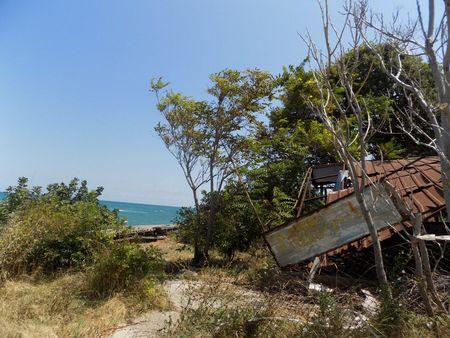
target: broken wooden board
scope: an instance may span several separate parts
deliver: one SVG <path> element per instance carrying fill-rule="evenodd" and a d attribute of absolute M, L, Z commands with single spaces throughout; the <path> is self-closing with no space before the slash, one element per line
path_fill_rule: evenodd
<path fill-rule="evenodd" d="M 281 266 L 296 264 L 315 257 L 370 234 L 354 193 L 343 198 L 325 206 L 312 214 L 298 218 L 266 232 L 264 236 L 277 262 Z M 378 230 L 400 222 L 402 218 L 396 209 L 384 187 L 378 183 L 366 188 L 365 199 L 371 213 L 375 226 Z"/>

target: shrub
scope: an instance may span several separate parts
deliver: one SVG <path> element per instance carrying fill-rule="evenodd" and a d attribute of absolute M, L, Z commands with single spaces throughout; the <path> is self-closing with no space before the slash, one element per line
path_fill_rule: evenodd
<path fill-rule="evenodd" d="M 178 241 L 185 244 L 189 244 L 193 245 L 194 243 L 196 222 L 196 212 L 194 208 L 183 207 L 178 210 L 175 218 L 173 221 L 179 226 L 176 232 L 176 237 Z M 200 227 L 203 231 L 199 239 L 203 243 L 205 234 L 206 236 L 206 219 L 202 220 Z M 201 215 L 201 219 L 205 217 L 205 215 Z"/>
<path fill-rule="evenodd" d="M 123 243 L 119 242 L 106 249 L 97 255 L 94 263 L 90 268 L 88 274 L 88 280 L 89 288 L 95 297 L 107 297 L 119 292 L 126 290 L 132 287 L 143 287 L 148 290 L 152 283 L 151 279 L 143 283 L 141 281 L 147 277 L 155 279 L 161 279 L 163 275 L 163 262 L 156 250 L 152 248 L 143 249 L 139 245 L 132 243 Z"/>
<path fill-rule="evenodd" d="M 74 180 L 67 187 L 64 184 L 49 186 L 47 194 L 41 194 L 38 189 L 34 188 L 30 191 L 26 186 L 26 181 L 20 179 L 18 187 L 9 189 L 9 194 L 7 200 L 1 204 L 8 211 L 5 224 L 0 231 L 0 272 L 3 277 L 16 275 L 40 270 L 48 274 L 63 269 L 81 269 L 92 263 L 95 253 L 112 244 L 113 229 L 118 230 L 124 227 L 122 222 L 117 218 L 117 214 L 110 211 L 98 202 L 99 190 L 88 192 L 84 183 L 77 189 L 78 180 Z M 64 195 L 60 192 L 70 192 Z"/>
<path fill-rule="evenodd" d="M 9 216 L 15 211 L 23 207 L 27 203 L 31 200 L 36 198 L 41 195 L 41 187 L 35 187 L 31 189 L 28 188 L 28 179 L 24 177 L 19 177 L 17 186 L 13 187 L 11 186 L 6 189 L 7 195 L 6 199 L 0 202 L 0 227 L 5 225 L 7 221 Z"/>
<path fill-rule="evenodd" d="M 225 191 L 222 195 L 218 202 L 218 207 L 219 211 L 216 217 L 216 227 L 214 237 L 214 244 L 218 251 L 230 259 L 233 258 L 236 251 L 247 251 L 260 235 L 260 230 L 259 225 L 251 206 L 245 196 Z"/>
<path fill-rule="evenodd" d="M 107 229 L 122 226 L 95 204 L 82 202 L 71 205 L 61 204 L 54 200 L 37 201 L 9 220 L 8 224 L 0 236 L 0 268 L 4 275 L 14 275 L 31 272 L 39 268 L 46 273 L 51 273 L 61 269 L 74 268 L 81 268 L 91 263 L 94 253 L 102 247 L 109 245 L 112 241 L 112 234 Z"/>
<path fill-rule="evenodd" d="M 389 294 L 389 290 L 385 287 L 381 288 L 380 306 L 374 319 L 375 324 L 378 329 L 387 336 L 395 337 L 399 337 L 403 336 L 403 332 L 408 325 L 409 315 L 404 303 L 406 303 L 407 296 L 405 294 L 406 290 L 405 286 L 407 281 L 404 281 L 403 289 L 401 285 L 393 285 L 392 290 L 392 295 Z"/>
<path fill-rule="evenodd" d="M 211 245 L 215 249 L 228 258 L 233 258 L 236 251 L 247 251 L 260 235 L 260 230 L 259 225 L 251 206 L 246 197 L 235 192 L 225 191 L 221 193 L 216 193 L 216 204 L 215 221 Z M 194 244 L 196 238 L 199 247 L 204 247 L 206 236 L 210 205 L 210 195 L 205 193 L 200 205 L 200 212 L 199 223 L 200 230 L 197 234 L 195 230 L 197 219 L 195 210 L 191 208 L 181 208 L 178 212 L 175 221 L 179 226 L 177 233 L 178 240 L 187 244 Z"/>

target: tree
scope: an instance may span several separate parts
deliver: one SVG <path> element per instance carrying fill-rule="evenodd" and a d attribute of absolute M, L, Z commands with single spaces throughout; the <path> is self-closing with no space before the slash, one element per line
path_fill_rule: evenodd
<path fill-rule="evenodd" d="M 373 242 L 376 271 L 379 283 L 382 287 L 388 289 L 388 282 L 385 270 L 380 242 L 373 218 L 365 197 L 365 191 L 370 181 L 366 175 L 367 139 L 372 128 L 372 121 L 369 106 L 365 98 L 358 95 L 358 91 L 365 82 L 356 83 L 353 75 L 360 62 L 358 57 L 350 59 L 345 58 L 347 48 L 343 41 L 344 32 L 349 28 L 352 33 L 354 27 L 361 27 L 361 21 L 357 15 L 353 16 L 347 15 L 344 25 L 340 30 L 333 26 L 329 15 L 327 0 L 324 4 L 320 3 L 325 44 L 325 51 L 320 51 L 310 36 L 304 38 L 309 50 L 309 55 L 313 68 L 313 74 L 319 95 L 319 99 L 308 99 L 309 106 L 321 119 L 332 135 L 336 150 L 349 172 L 353 185 L 354 193 Z M 361 55 L 357 51 L 361 47 L 362 37 L 357 34 L 351 34 L 350 49 L 355 52 L 355 56 Z M 351 150 L 356 145 L 359 152 L 359 162 Z"/>
<path fill-rule="evenodd" d="M 202 117 L 202 124 L 205 136 L 204 143 L 204 155 L 208 162 L 209 172 L 209 192 L 210 196 L 209 207 L 209 216 L 205 246 L 205 252 L 208 252 L 215 227 L 216 213 L 216 195 L 221 192 L 225 182 L 234 172 L 233 166 L 230 162 L 230 157 L 235 159 L 234 163 L 240 163 L 238 157 L 246 148 L 246 138 L 259 123 L 256 114 L 264 111 L 272 95 L 273 85 L 272 77 L 269 73 L 258 70 L 249 70 L 242 72 L 234 70 L 225 70 L 210 76 L 212 83 L 207 92 L 213 97 Z"/>
<path fill-rule="evenodd" d="M 432 151 L 426 147 L 412 143 L 407 135 L 396 124 L 397 111 L 408 106 L 408 97 L 384 71 L 375 53 L 367 46 L 363 44 L 355 50 L 345 50 L 340 57 L 344 63 L 352 64 L 351 75 L 354 86 L 358 88 L 357 95 L 363 99 L 368 108 L 374 126 L 367 138 L 367 152 L 376 159 L 389 159 L 407 156 L 431 155 Z M 298 129 L 303 129 L 301 136 L 297 141 L 308 149 L 310 154 L 306 160 L 311 163 L 327 163 L 339 160 L 334 148 L 331 135 L 327 135 L 326 129 L 319 116 L 308 107 L 307 101 L 319 98 L 312 71 L 306 71 L 304 67 L 308 60 L 307 59 L 298 67 L 291 66 L 284 69 L 278 80 L 280 94 L 279 97 L 283 104 L 275 108 L 270 115 L 271 128 L 273 132 L 286 132 L 293 136 L 298 133 Z M 405 68 L 417 77 L 420 73 L 422 80 L 422 86 L 433 92 L 433 86 L 431 72 L 428 66 L 421 58 L 409 56 L 403 60 Z M 344 105 L 346 100 L 345 92 L 339 84 L 339 74 L 335 64 L 331 64 L 329 73 L 330 79 L 336 87 L 335 94 Z M 427 116 L 417 102 L 412 102 L 421 116 Z M 384 45 L 385 54 L 383 58 L 388 59 L 390 46 Z M 339 111 L 331 107 L 330 113 L 338 117 Z M 422 123 L 422 127 L 431 132 L 431 129 Z M 348 112 L 349 118 L 352 112 Z M 321 135 L 320 139 L 315 135 Z"/>
<path fill-rule="evenodd" d="M 211 84 L 207 89 L 211 99 L 198 101 L 178 93 L 166 92 L 165 96 L 159 101 L 158 108 L 163 114 L 165 122 L 157 125 L 156 130 L 178 162 L 183 171 L 194 196 L 197 215 L 197 234 L 203 233 L 200 228 L 200 207 L 197 194 L 198 188 L 209 182 L 208 203 L 208 219 L 203 248 L 199 248 L 198 241 L 195 246 L 199 256 L 207 258 L 215 230 L 217 206 L 216 200 L 234 171 L 234 167 L 230 162 L 230 157 L 234 158 L 234 163 L 241 163 L 241 154 L 245 151 L 247 144 L 246 138 L 256 127 L 260 123 L 256 115 L 264 111 L 271 96 L 273 85 L 272 78 L 269 73 L 258 70 L 248 70 L 241 72 L 234 70 L 224 70 L 210 76 Z M 152 89 L 156 94 L 167 85 L 161 79 L 152 81 Z"/>
<path fill-rule="evenodd" d="M 174 156 L 182 170 L 184 175 L 193 195 L 195 209 L 196 219 L 194 226 L 194 256 L 193 260 L 194 264 L 200 264 L 204 259 L 204 254 L 199 242 L 201 229 L 200 214 L 200 206 L 198 194 L 198 190 L 203 184 L 207 182 L 207 178 L 205 178 L 206 168 L 204 164 L 202 151 L 203 134 L 200 129 L 200 116 L 205 109 L 205 102 L 198 102 L 179 93 L 168 92 L 161 101 L 159 98 L 159 91 L 168 85 L 160 80 L 152 80 L 151 88 L 155 93 L 158 98 L 158 109 L 166 120 L 157 124 L 155 130 L 161 138 L 169 152 Z"/>
<path fill-rule="evenodd" d="M 398 20 L 399 15 L 394 15 L 394 22 L 387 23 L 381 15 L 368 15 L 367 5 L 366 1 L 360 1 L 354 6 L 347 6 L 348 15 L 355 15 L 355 8 L 364 17 L 360 18 L 365 27 L 361 27 L 360 32 L 365 42 L 377 56 L 382 68 L 389 77 L 404 94 L 407 99 L 407 105 L 398 111 L 397 118 L 398 128 L 416 144 L 430 149 L 439 156 L 442 170 L 442 179 L 446 204 L 447 218 L 450 213 L 450 47 L 449 39 L 450 25 L 449 21 L 450 9 L 450 0 L 444 0 L 444 12 L 440 15 L 436 13 L 435 0 L 428 0 L 428 18 L 425 19 L 419 2 L 417 2 L 417 17 L 405 24 L 401 24 Z M 413 73 L 406 65 L 405 60 L 412 57 L 417 58 L 426 57 L 431 74 L 434 90 L 430 89 L 425 83 L 427 75 L 422 72 Z M 390 52 L 386 54 L 384 46 L 389 46 Z"/>
<path fill-rule="evenodd" d="M 383 267 L 382 254 L 377 232 L 371 220 L 371 215 L 364 197 L 365 185 L 371 183 L 366 171 L 367 138 L 372 128 L 376 128 L 371 112 L 372 107 L 365 98 L 359 95 L 362 85 L 354 75 L 354 62 L 358 60 L 359 48 L 369 46 L 376 54 L 383 70 L 394 79 L 396 84 L 404 91 L 407 104 L 401 116 L 397 115 L 397 128 L 408 135 L 412 132 L 406 129 L 405 125 L 413 114 L 420 121 L 415 127 L 419 133 L 419 137 L 412 138 L 419 144 L 436 150 L 441 157 L 442 166 L 448 160 L 441 147 L 450 140 L 447 133 L 446 142 L 439 138 L 446 129 L 436 124 L 437 120 L 424 98 L 432 100 L 434 91 L 427 85 L 420 86 L 429 76 L 429 72 L 413 72 L 417 67 L 410 67 L 407 75 L 403 73 L 403 61 L 409 61 L 415 58 L 402 57 L 395 49 L 395 44 L 386 49 L 387 43 L 373 42 L 368 39 L 368 29 L 374 27 L 367 18 L 368 9 L 365 0 L 353 5 L 350 1 L 345 8 L 345 24 L 342 31 L 338 31 L 330 22 L 326 0 L 322 10 L 323 25 L 326 44 L 326 53 L 321 53 L 311 39 L 307 40 L 311 57 L 315 61 L 317 68 L 314 73 L 321 96 L 321 104 L 315 107 L 320 113 L 324 122 L 332 132 L 339 152 L 350 173 L 352 179 L 355 196 L 368 226 L 373 242 L 378 279 L 382 285 L 387 285 L 387 278 Z M 415 260 L 418 286 L 429 315 L 432 316 L 434 311 L 428 293 L 441 311 L 446 311 L 440 300 L 434 287 L 427 249 L 420 237 L 423 230 L 421 213 L 416 214 L 405 205 L 393 188 L 385 185 L 390 193 L 396 209 L 405 219 L 409 219 L 413 227 L 412 235 L 408 233 Z M 347 59 L 340 57 L 336 59 L 336 55 L 343 55 L 344 49 L 342 41 L 345 27 L 351 38 L 352 50 L 356 58 Z M 339 83 L 345 94 L 345 99 L 340 101 L 335 92 L 337 84 L 330 80 L 330 66 L 332 62 L 336 67 Z M 358 164 L 348 151 L 348 144 L 359 142 L 360 155 Z M 445 191 L 448 187 L 448 180 L 444 167 L 442 179 Z M 432 140 L 426 131 L 430 126 L 435 132 L 436 139 Z M 354 115 L 356 124 L 352 127 L 348 120 L 348 112 Z M 329 106 L 337 108 L 341 113 L 337 116 L 331 115 Z M 392 38 L 390 31 L 385 27 L 376 29 Z M 424 112 L 431 121 L 427 124 L 424 118 Z M 431 139 L 430 143 L 423 143 L 422 138 Z M 431 74 L 435 77 L 431 60 L 430 63 Z M 386 62 L 386 52 L 389 57 L 394 53 L 395 58 L 390 57 Z M 408 95 L 408 90 L 412 91 L 416 96 Z M 401 30 L 393 28 L 393 34 Z M 331 42 L 331 37 L 335 37 L 335 41 Z M 430 14 L 434 7 L 430 6 Z M 417 101 L 421 109 L 417 109 Z M 409 40 L 414 35 L 408 35 Z"/>
<path fill-rule="evenodd" d="M 444 0 L 445 9 L 436 27 L 436 13 L 434 0 L 428 0 L 428 18 L 426 23 L 419 3 L 417 0 L 417 18 L 404 25 L 395 20 L 387 25 L 382 16 L 368 15 L 367 1 L 361 1 L 346 7 L 347 15 L 358 16 L 363 24 L 356 30 L 377 56 L 384 71 L 405 94 L 408 104 L 398 112 L 397 117 L 398 128 L 418 145 L 427 147 L 439 155 L 441 167 L 441 176 L 448 220 L 450 213 L 450 63 L 450 45 L 448 40 L 450 29 L 449 19 L 450 11 L 450 0 Z M 416 262 L 416 272 L 419 282 L 419 287 L 429 315 L 433 316 L 433 309 L 428 296 L 428 292 L 440 311 L 446 312 L 445 308 L 437 295 L 432 276 L 428 254 L 424 241 L 420 237 L 424 229 L 420 213 L 415 213 L 408 207 L 398 203 L 398 208 L 411 222 L 414 226 L 411 242 Z M 434 91 L 424 84 L 424 74 L 419 72 L 413 73 L 405 65 L 405 61 L 412 57 L 426 57 L 434 85 Z M 387 58 L 385 46 L 389 46 Z"/>

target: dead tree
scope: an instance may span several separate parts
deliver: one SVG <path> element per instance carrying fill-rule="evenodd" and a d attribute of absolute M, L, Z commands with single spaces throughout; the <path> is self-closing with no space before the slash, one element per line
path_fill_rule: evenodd
<path fill-rule="evenodd" d="M 419 213 L 414 213 L 403 201 L 398 193 L 392 185 L 385 181 L 383 184 L 386 189 L 389 193 L 392 201 L 396 209 L 402 216 L 405 220 L 409 221 L 412 226 L 412 235 L 408 235 L 411 246 L 416 266 L 415 273 L 417 280 L 417 285 L 429 317 L 434 315 L 434 310 L 431 302 L 431 298 L 440 312 L 447 312 L 441 300 L 440 299 L 434 284 L 428 253 L 424 240 L 420 239 L 424 229 L 422 219 L 422 215 Z"/>
<path fill-rule="evenodd" d="M 364 195 L 365 190 L 370 183 L 366 174 L 366 153 L 367 139 L 372 129 L 370 113 L 364 99 L 358 95 L 359 88 L 363 86 L 367 79 L 359 84 L 357 88 L 351 75 L 353 70 L 358 66 L 358 51 L 361 47 L 362 41 L 361 31 L 363 23 L 356 16 L 346 15 L 344 24 L 341 29 L 337 29 L 331 22 L 328 10 L 328 4 L 326 0 L 319 3 L 322 15 L 323 30 L 325 42 L 325 51 L 319 50 L 316 44 L 309 35 L 303 38 L 307 45 L 309 53 L 309 61 L 312 68 L 320 100 L 306 98 L 310 106 L 333 135 L 336 151 L 343 162 L 349 170 L 349 175 L 352 181 L 355 195 L 373 241 L 376 271 L 380 285 L 389 289 L 387 277 L 384 266 L 381 246 L 371 212 Z M 355 56 L 351 58 L 346 57 L 347 50 L 353 50 Z M 350 43 L 344 43 L 344 35 L 350 33 Z M 336 94 L 336 87 L 342 88 L 343 96 Z M 350 150 L 356 146 L 358 150 L 356 153 Z M 356 119 L 356 124 L 352 123 L 352 119 Z"/>
<path fill-rule="evenodd" d="M 442 179 L 447 215 L 450 215 L 450 65 L 450 45 L 448 41 L 450 29 L 448 18 L 450 11 L 450 0 L 445 0 L 445 7 L 436 26 L 436 13 L 434 0 L 428 0 L 428 22 L 425 21 L 419 2 L 417 1 L 417 17 L 404 24 L 400 23 L 398 13 L 394 14 L 393 19 L 390 23 L 386 23 L 382 15 L 375 15 L 368 10 L 367 0 L 361 0 L 354 4 L 348 2 L 345 6 L 345 13 L 361 24 L 352 27 L 362 37 L 364 44 L 370 48 L 378 59 L 382 68 L 404 94 L 407 99 L 407 107 L 399 107 L 395 114 L 398 127 L 417 144 L 430 148 L 439 156 L 442 170 Z M 416 214 L 404 204 L 394 188 L 390 187 L 391 194 L 396 208 L 404 218 L 412 225 L 413 233 L 409 238 L 414 256 L 419 290 L 429 315 L 433 315 L 433 309 L 430 298 L 437 305 L 439 311 L 446 312 L 435 287 L 427 248 L 424 241 L 419 238 L 423 233 L 424 229 L 420 213 Z M 426 59 L 436 88 L 436 94 L 431 93 L 423 87 L 421 79 L 409 73 L 403 65 L 403 61 L 406 56 L 415 58 L 419 60 Z M 427 126 L 433 131 L 433 135 L 429 135 L 423 126 Z M 390 53 L 385 53 L 388 46 Z"/>
<path fill-rule="evenodd" d="M 394 14 L 392 21 L 386 22 L 382 15 L 373 14 L 369 12 L 366 1 L 362 0 L 355 5 L 346 6 L 347 15 L 353 16 L 358 15 L 364 26 L 360 30 L 365 44 L 374 52 L 386 74 L 392 78 L 400 90 L 404 91 L 409 99 L 407 107 L 400 108 L 396 114 L 398 126 L 416 143 L 432 149 L 440 158 L 442 173 L 442 178 L 447 215 L 450 215 L 450 44 L 448 40 L 450 33 L 450 27 L 448 19 L 450 14 L 450 0 L 445 0 L 443 13 L 436 13 L 435 0 L 428 0 L 428 14 L 426 19 L 418 0 L 416 17 L 405 23 L 401 23 L 398 13 Z M 414 57 L 427 60 L 434 84 L 437 93 L 431 93 L 422 86 L 421 79 L 409 74 L 403 64 L 404 56 Z M 389 46 L 394 53 L 390 53 L 386 60 L 386 53 L 383 53 L 383 46 Z M 432 131 L 431 135 L 422 127 L 425 123 Z M 417 105 L 413 102 L 417 102 L 424 114 L 417 110 Z"/>

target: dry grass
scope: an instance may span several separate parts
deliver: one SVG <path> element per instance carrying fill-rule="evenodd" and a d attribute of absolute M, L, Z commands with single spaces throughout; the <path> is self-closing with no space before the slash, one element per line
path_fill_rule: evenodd
<path fill-rule="evenodd" d="M 124 322 L 130 317 L 134 316 L 143 311 L 153 308 L 167 308 L 169 305 L 162 289 L 158 286 L 148 286 L 144 294 L 138 294 L 117 295 L 102 301 L 93 301 L 84 296 L 85 284 L 84 276 L 80 273 L 64 275 L 51 281 L 34 282 L 30 280 L 12 281 L 7 281 L 0 287 L 0 337 L 98 337 L 103 336 Z"/>
<path fill-rule="evenodd" d="M 308 292 L 304 271 L 283 271 L 277 268 L 271 256 L 264 247 L 258 247 L 247 253 L 238 253 L 233 261 L 226 261 L 213 252 L 208 265 L 194 273 L 183 271 L 182 275 L 191 280 L 198 281 L 188 292 L 191 306 L 182 310 L 180 322 L 167 328 L 166 336 L 201 337 L 326 337 L 431 337 L 435 336 L 446 337 L 449 330 L 450 320 L 448 316 L 432 319 L 405 308 L 397 308 L 405 312 L 397 323 L 387 322 L 376 313 L 367 312 L 362 306 L 365 298 L 357 286 L 350 287 L 344 283 L 338 283 L 336 275 L 333 280 L 333 290 L 329 295 L 325 293 Z M 193 253 L 190 247 L 177 243 L 172 237 L 154 244 L 164 253 L 164 258 L 172 264 L 185 265 L 187 270 Z M 377 297 L 376 289 L 366 285 Z"/>
<path fill-rule="evenodd" d="M 308 314 L 315 310 L 314 305 L 297 303 L 293 300 L 251 290 L 235 284 L 232 277 L 219 273 L 218 269 L 214 270 L 209 269 L 198 275 L 199 282 L 190 282 L 190 287 L 186 290 L 187 306 L 183 309 L 179 323 L 167 328 L 166 337 L 287 337 L 296 335 L 309 317 L 304 314 Z"/>
<path fill-rule="evenodd" d="M 169 263 L 187 263 L 192 260 L 193 254 L 193 249 L 188 245 L 182 244 L 176 241 L 175 236 L 171 235 L 162 240 L 157 241 L 152 243 L 142 244 L 144 247 L 149 245 L 154 247 L 160 251 L 164 260 Z"/>
<path fill-rule="evenodd" d="M 182 308 L 180 323 L 172 323 L 166 332 L 167 336 L 200 337 L 322 337 L 373 336 L 374 331 L 379 337 L 433 337 L 437 332 L 431 328 L 432 322 L 429 318 L 410 312 L 404 322 L 399 323 L 398 332 L 389 327 L 383 330 L 383 324 L 376 316 L 365 312 L 360 306 L 364 298 L 355 290 L 335 290 L 329 295 L 306 292 L 302 273 L 286 272 L 277 268 L 265 249 L 261 247 L 247 253 L 239 253 L 232 262 L 224 260 L 214 252 L 208 266 L 194 272 L 189 270 L 189 263 L 193 253 L 190 247 L 176 242 L 175 238 L 169 237 L 164 240 L 149 244 L 159 249 L 168 265 L 178 267 L 174 273 L 178 277 L 186 277 L 188 304 Z M 168 310 L 172 307 L 163 288 L 151 280 L 142 280 L 135 289 L 98 302 L 87 297 L 85 276 L 79 273 L 63 275 L 53 280 L 38 279 L 38 283 L 31 278 L 5 282 L 0 288 L 0 337 L 94 337 L 107 336 L 131 318 L 152 309 Z M 450 329 L 450 321 L 448 317 L 434 319 L 439 332 L 438 336 L 445 337 Z M 357 319 L 360 314 L 365 316 L 364 323 L 359 325 Z"/>

